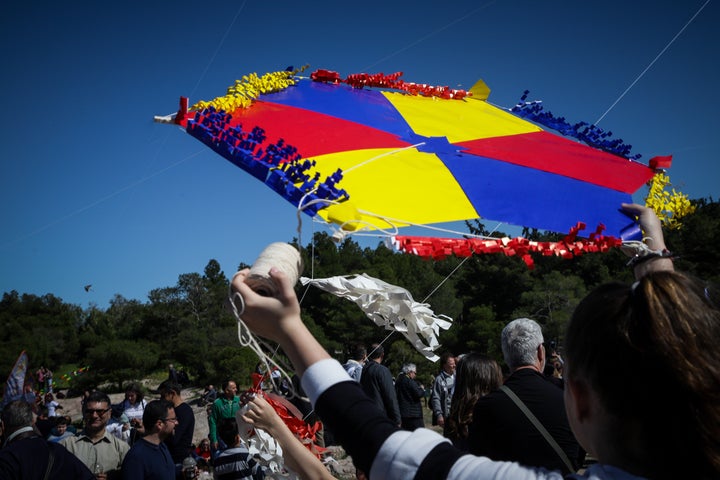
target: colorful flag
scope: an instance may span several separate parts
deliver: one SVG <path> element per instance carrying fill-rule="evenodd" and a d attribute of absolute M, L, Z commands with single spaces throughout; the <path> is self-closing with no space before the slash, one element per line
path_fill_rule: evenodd
<path fill-rule="evenodd" d="M 4 389 L 3 402 L 3 406 L 9 402 L 17 399 L 21 397 L 23 393 L 24 382 L 27 371 L 28 363 L 28 357 L 25 351 L 22 351 L 15 363 L 6 382 Z"/>

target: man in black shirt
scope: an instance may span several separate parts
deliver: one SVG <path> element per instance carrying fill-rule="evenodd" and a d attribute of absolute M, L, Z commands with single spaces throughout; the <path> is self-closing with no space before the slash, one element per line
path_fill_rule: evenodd
<path fill-rule="evenodd" d="M 93 473 L 74 455 L 57 443 L 47 441 L 39 435 L 33 426 L 33 414 L 31 405 L 23 400 L 16 400 L 7 404 L 2 411 L 1 424 L 4 446 L 0 452 L 0 478 L 10 480 L 40 480 L 44 478 L 95 480 Z"/>
<path fill-rule="evenodd" d="M 512 372 L 505 384 L 527 407 L 545 428 L 572 463 L 577 459 L 579 446 L 569 426 L 565 410 L 562 390 L 544 378 L 543 373 L 546 357 L 541 328 L 533 319 L 521 318 L 510 322 L 502 331 L 502 348 L 505 361 Z M 542 434 L 504 391 L 496 390 L 478 400 L 473 413 L 473 420 L 469 430 L 470 453 L 489 457 L 495 460 L 515 461 L 525 466 L 542 466 L 552 470 L 560 470 L 565 474 L 573 473 Z"/>
<path fill-rule="evenodd" d="M 371 353 L 368 355 L 369 359 L 363 368 L 360 380 L 360 384 L 365 392 L 386 414 L 391 421 L 400 427 L 401 421 L 397 397 L 393 382 L 393 378 L 388 368 L 382 365 L 384 354 L 384 350 L 381 345 L 375 344 L 371 346 Z"/>

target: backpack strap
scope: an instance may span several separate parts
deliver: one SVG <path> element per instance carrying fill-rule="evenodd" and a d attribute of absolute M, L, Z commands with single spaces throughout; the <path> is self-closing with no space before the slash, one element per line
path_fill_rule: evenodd
<path fill-rule="evenodd" d="M 48 446 L 49 454 L 47 467 L 43 480 L 48 480 L 50 477 L 51 471 L 54 463 L 55 455 L 53 449 L 49 444 Z"/>
<path fill-rule="evenodd" d="M 569 470 L 569 471 L 574 473 L 575 469 L 564 451 L 560 447 L 555 440 L 536 417 L 515 393 L 505 385 L 498 388 L 505 393 L 527 417 L 535 427 L 543 436 L 563 462 Z"/>

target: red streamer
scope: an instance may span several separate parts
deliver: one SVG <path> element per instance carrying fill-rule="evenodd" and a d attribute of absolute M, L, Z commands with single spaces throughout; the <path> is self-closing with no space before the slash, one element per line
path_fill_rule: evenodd
<path fill-rule="evenodd" d="M 322 427 L 321 422 L 316 422 L 312 425 L 304 421 L 301 414 L 294 405 L 285 398 L 279 395 L 263 391 L 262 386 L 263 382 L 270 379 L 269 373 L 264 374 L 252 373 L 251 378 L 254 385 L 246 392 L 258 395 L 262 395 L 292 432 L 311 452 L 321 459 L 323 454 L 327 449 L 316 444 L 316 434 Z"/>
<path fill-rule="evenodd" d="M 588 253 L 605 252 L 622 244 L 622 240 L 612 236 L 603 236 L 604 225 L 599 225 L 595 232 L 591 233 L 588 239 L 577 239 L 577 234 L 586 227 L 581 222 L 574 226 L 563 240 L 558 242 L 543 242 L 531 241 L 523 237 L 491 239 L 461 239 L 426 237 L 400 236 L 394 237 L 394 243 L 397 249 L 406 253 L 414 254 L 426 259 L 441 260 L 451 255 L 459 257 L 466 257 L 476 254 L 487 254 L 502 253 L 508 256 L 520 256 L 530 269 L 534 269 L 534 261 L 531 253 L 547 256 L 553 255 L 568 259 Z"/>
<path fill-rule="evenodd" d="M 420 95 L 428 97 L 437 97 L 447 99 L 462 99 L 468 96 L 472 96 L 472 93 L 464 90 L 460 90 L 452 89 L 446 86 L 433 86 L 425 84 L 418 84 L 401 80 L 402 72 L 397 72 L 387 75 L 382 73 L 372 74 L 362 73 L 352 74 L 343 80 L 338 73 L 330 70 L 319 69 L 312 73 L 310 77 L 313 81 L 323 82 L 335 84 L 344 83 L 358 89 L 369 87 L 385 88 L 399 90 L 407 93 L 411 95 Z"/>

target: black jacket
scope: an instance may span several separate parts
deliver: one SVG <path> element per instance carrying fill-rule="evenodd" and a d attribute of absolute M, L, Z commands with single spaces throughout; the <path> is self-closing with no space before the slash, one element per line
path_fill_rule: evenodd
<path fill-rule="evenodd" d="M 423 418 L 423 413 L 421 400 L 424 396 L 424 391 L 416 381 L 402 372 L 397 378 L 395 384 L 400 414 L 401 418 Z"/>
<path fill-rule="evenodd" d="M 370 359 L 363 367 L 360 383 L 366 394 L 387 414 L 388 418 L 398 425 L 401 421 L 397 398 L 393 382 L 392 376 L 388 368 Z"/>
<path fill-rule="evenodd" d="M 95 476 L 90 471 L 79 459 L 59 443 L 49 442 L 36 434 L 15 440 L 0 450 L 0 478 L 4 480 L 43 480 L 49 464 L 50 451 L 53 455 L 53 462 L 48 478 L 53 479 L 65 479 L 94 480 Z"/>
<path fill-rule="evenodd" d="M 489 457 L 494 460 L 515 461 L 526 466 L 540 466 L 555 470 L 559 470 L 566 474 L 570 473 L 555 451 L 514 402 L 503 391 L 497 390 L 477 400 L 473 415 L 473 420 L 469 428 L 469 445 L 470 453 Z M 579 446 L 569 426 L 565 410 L 562 390 L 548 381 L 539 373 L 531 369 L 521 369 L 514 372 L 505 383 L 525 404 L 541 423 L 573 462 L 577 459 Z"/>

